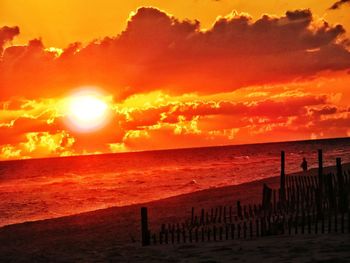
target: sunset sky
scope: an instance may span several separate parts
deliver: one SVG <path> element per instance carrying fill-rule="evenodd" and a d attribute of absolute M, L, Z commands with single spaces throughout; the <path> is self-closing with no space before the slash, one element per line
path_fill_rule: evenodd
<path fill-rule="evenodd" d="M 301 1 L 269 0 L 263 1 L 239 0 L 115 1 L 51 0 L 0 0 L 0 159 L 15 159 L 204 146 L 265 142 L 350 136 L 350 0 L 330 1 L 307 0 Z"/>

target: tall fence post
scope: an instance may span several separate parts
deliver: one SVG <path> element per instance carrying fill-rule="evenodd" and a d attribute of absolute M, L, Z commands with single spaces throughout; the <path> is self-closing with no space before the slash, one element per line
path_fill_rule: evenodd
<path fill-rule="evenodd" d="M 322 149 L 318 149 L 318 177 L 320 193 L 322 196 L 323 188 L 323 158 Z"/>
<path fill-rule="evenodd" d="M 148 227 L 148 215 L 147 208 L 145 207 L 141 207 L 141 230 L 142 246 L 146 246 L 150 245 L 150 239 Z"/>
<path fill-rule="evenodd" d="M 281 151 L 281 167 L 280 184 L 280 201 L 285 201 L 285 152 L 283 151 Z"/>
<path fill-rule="evenodd" d="M 318 188 L 316 188 L 315 195 L 317 210 L 318 214 L 321 214 L 323 211 L 322 212 L 323 193 L 324 189 L 323 185 L 324 181 L 323 172 L 323 158 L 322 149 L 318 149 Z"/>
<path fill-rule="evenodd" d="M 338 179 L 337 185 L 338 183 L 338 189 L 340 198 L 339 207 L 341 212 L 347 211 L 346 210 L 348 206 L 347 197 L 346 191 L 345 193 L 344 189 L 344 182 L 343 173 L 342 169 L 341 158 L 336 158 L 337 176 L 337 181 Z"/>

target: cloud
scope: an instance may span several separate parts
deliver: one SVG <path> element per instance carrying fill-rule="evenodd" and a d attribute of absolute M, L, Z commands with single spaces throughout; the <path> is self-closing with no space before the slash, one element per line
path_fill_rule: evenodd
<path fill-rule="evenodd" d="M 334 114 L 338 112 L 338 108 L 336 106 L 332 106 L 326 105 L 319 109 L 311 108 L 310 111 L 313 116 L 319 117 L 323 115 L 330 115 Z"/>
<path fill-rule="evenodd" d="M 122 141 L 138 141 L 137 146 L 141 144 L 142 139 L 147 140 L 152 140 L 156 138 L 147 138 L 153 136 L 157 130 L 166 130 L 178 135 L 191 134 L 195 137 L 201 136 L 205 138 L 212 138 L 211 140 L 222 138 L 217 143 L 223 143 L 224 138 L 237 138 L 245 142 L 251 133 L 261 132 L 267 127 L 271 129 L 280 125 L 290 125 L 292 120 L 300 120 L 300 123 L 296 123 L 296 129 L 303 126 L 308 122 L 311 121 L 310 116 L 319 116 L 323 114 L 332 114 L 333 106 L 328 106 L 330 99 L 327 95 L 309 95 L 305 94 L 302 96 L 297 96 L 291 95 L 276 99 L 264 99 L 257 101 L 249 102 L 211 101 L 204 101 L 174 102 L 158 106 L 154 106 L 142 109 L 135 109 L 128 112 L 126 117 L 120 126 L 126 131 L 126 135 Z M 238 131 L 242 129 L 248 130 L 250 132 L 245 135 Z M 130 147 L 136 144 L 126 144 L 123 147 Z M 127 134 L 139 135 L 141 136 L 127 136 Z M 237 136 L 233 136 L 230 132 L 234 132 Z M 120 148 L 120 143 L 114 147 Z M 196 139 L 198 142 L 202 140 Z"/>
<path fill-rule="evenodd" d="M 340 0 L 336 2 L 330 7 L 329 6 L 329 10 L 334 10 L 338 9 L 343 5 L 349 3 L 350 3 L 350 0 Z"/>
<path fill-rule="evenodd" d="M 41 157 L 45 156 L 46 157 L 63 156 L 68 154 L 73 156 L 74 152 L 72 149 L 75 141 L 68 133 L 64 131 L 54 133 L 46 132 L 32 132 L 24 134 L 25 139 L 23 141 L 16 144 L 6 144 L 1 146 L 0 153 L 0 159 L 25 158 Z"/>
<path fill-rule="evenodd" d="M 326 22 L 315 21 L 310 10 L 302 10 L 288 11 L 284 16 L 278 17 L 266 15 L 255 21 L 247 15 L 234 12 L 228 16 L 219 18 L 209 30 L 202 30 L 198 21 L 180 20 L 158 9 L 142 7 L 131 15 L 125 30 L 115 37 L 92 42 L 85 47 L 78 43 L 74 43 L 67 47 L 60 56 L 47 50 L 39 39 L 31 41 L 25 46 L 11 46 L 5 49 L 0 64 L 0 85 L 2 89 L 1 100 L 20 95 L 27 98 L 60 96 L 70 89 L 84 85 L 95 85 L 100 86 L 113 94 L 116 100 L 122 100 L 134 94 L 160 90 L 169 94 L 180 94 L 187 93 L 210 94 L 233 91 L 242 87 L 253 85 L 280 83 L 311 77 L 325 70 L 342 70 L 350 68 L 350 53 L 345 45 L 346 41 L 340 41 L 345 31 L 341 25 L 330 25 Z"/>
<path fill-rule="evenodd" d="M 19 27 L 15 26 L 16 27 L 11 27 L 5 26 L 0 28 L 0 56 L 2 55 L 3 51 L 4 44 L 9 41 L 12 41 L 15 36 L 19 35 L 20 31 L 19 32 Z"/>
<path fill-rule="evenodd" d="M 0 128 L 0 158 L 18 158 L 96 153 L 187 147 L 256 142 L 285 139 L 292 133 L 294 139 L 308 138 L 311 133 L 323 137 L 319 134 L 344 136 L 348 130 L 349 117 L 348 106 L 344 108 L 333 105 L 332 94 L 328 95 L 323 94 L 313 95 L 300 92 L 286 92 L 264 98 L 254 98 L 248 102 L 244 100 L 236 102 L 225 100 L 201 100 L 201 96 L 189 101 L 163 101 L 158 105 L 139 107 L 130 107 L 119 104 L 114 105 L 115 112 L 110 122 L 105 128 L 90 134 L 81 134 L 65 125 L 65 116 L 56 113 L 57 102 L 50 100 L 22 100 L 8 104 L 4 102 L 5 114 L 9 116 L 5 121 L 1 117 Z"/>
<path fill-rule="evenodd" d="M 130 16 L 124 31 L 116 36 L 94 41 L 85 46 L 78 42 L 73 43 L 63 50 L 45 47 L 44 40 L 34 39 L 22 46 L 12 46 L 8 43 L 20 32 L 18 28 L 3 27 L 0 31 L 0 45 L 3 49 L 0 61 L 0 134 L 0 158 L 12 158 L 50 156 L 103 152 L 110 152 L 255 142 L 292 139 L 305 139 L 311 136 L 322 137 L 346 136 L 349 132 L 349 114 L 345 72 L 350 71 L 350 55 L 344 28 L 340 25 L 331 25 L 324 21 L 316 20 L 309 9 L 289 11 L 281 17 L 265 15 L 255 21 L 249 15 L 233 12 L 227 16 L 218 18 L 210 29 L 202 30 L 199 21 L 180 20 L 156 8 L 140 8 Z M 58 101 L 66 96 L 71 89 L 84 85 L 99 86 L 113 96 L 112 108 L 115 113 L 106 127 L 92 134 L 80 134 L 66 124 L 64 113 L 58 111 Z M 308 83 L 305 79 L 314 79 Z M 162 98 L 153 95 L 161 94 Z"/>

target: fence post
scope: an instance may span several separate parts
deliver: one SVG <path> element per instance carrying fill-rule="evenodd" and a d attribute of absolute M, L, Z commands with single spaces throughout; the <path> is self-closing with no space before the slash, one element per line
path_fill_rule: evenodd
<path fill-rule="evenodd" d="M 237 215 L 241 220 L 242 218 L 242 208 L 240 202 L 241 201 L 237 201 Z"/>
<path fill-rule="evenodd" d="M 169 232 L 168 231 L 170 230 L 167 229 L 164 234 L 165 234 L 165 243 L 168 244 L 169 242 Z"/>
<path fill-rule="evenodd" d="M 146 246 L 150 245 L 150 239 L 148 227 L 148 217 L 147 208 L 145 207 L 141 207 L 141 234 L 142 246 Z"/>
<path fill-rule="evenodd" d="M 217 222 L 218 214 L 218 208 L 216 206 L 215 210 L 214 221 L 215 224 Z"/>
<path fill-rule="evenodd" d="M 252 220 L 250 220 L 249 225 L 250 239 L 254 238 L 253 237 L 253 224 Z"/>
<path fill-rule="evenodd" d="M 243 213 L 244 219 L 246 219 L 250 216 L 248 216 L 247 207 L 245 204 L 243 207 Z"/>
<path fill-rule="evenodd" d="M 226 223 L 225 228 L 225 237 L 227 241 L 229 238 L 229 227 Z"/>
<path fill-rule="evenodd" d="M 232 241 L 234 238 L 235 228 L 235 224 L 231 224 L 231 237 Z M 349 226 L 349 230 L 350 232 L 350 228 Z"/>
<path fill-rule="evenodd" d="M 205 212 L 204 214 L 204 209 L 202 209 L 201 212 L 200 225 L 204 225 L 204 216 Z"/>
<path fill-rule="evenodd" d="M 216 241 L 216 227 L 214 224 L 213 229 L 213 240 Z"/>
<path fill-rule="evenodd" d="M 337 233 L 338 229 L 338 220 L 337 215 L 338 217 L 337 209 L 335 209 L 334 212 L 334 232 Z"/>
<path fill-rule="evenodd" d="M 192 229 L 189 229 L 188 233 L 189 235 L 189 241 L 191 244 L 193 240 L 192 237 Z"/>
<path fill-rule="evenodd" d="M 281 234 L 284 235 L 285 233 L 285 228 L 286 218 L 284 214 L 283 213 L 282 217 L 278 217 L 279 219 L 282 218 L 281 221 L 281 228 L 280 231 L 281 229 Z M 280 233 L 278 232 L 277 232 L 278 234 Z"/>
<path fill-rule="evenodd" d="M 192 207 L 191 212 L 191 225 L 195 224 L 194 223 L 194 207 Z"/>
<path fill-rule="evenodd" d="M 319 217 L 317 213 L 315 220 L 314 219 L 315 226 L 314 230 L 315 234 L 318 234 L 318 225 Z"/>
<path fill-rule="evenodd" d="M 218 223 L 221 223 L 222 217 L 222 206 L 219 207 L 219 212 Z"/>
<path fill-rule="evenodd" d="M 186 232 L 184 228 L 182 231 L 183 243 L 186 243 L 186 238 L 187 240 L 186 236 Z"/>
<path fill-rule="evenodd" d="M 267 212 L 265 211 L 270 211 L 271 207 L 272 189 L 270 188 L 264 183 L 263 186 L 263 193 L 262 204 L 262 208 L 264 211 L 265 214 Z"/>
<path fill-rule="evenodd" d="M 343 212 L 348 208 L 347 195 L 347 194 L 344 190 L 344 180 L 342 168 L 341 162 L 341 158 L 336 158 L 337 173 L 337 177 L 338 181 L 337 183 L 338 185 L 340 201 L 339 204 L 340 211 Z"/>
<path fill-rule="evenodd" d="M 261 230 L 260 234 L 261 232 L 260 236 L 265 236 L 266 227 L 265 226 L 265 221 L 263 220 L 265 220 L 262 216 L 260 219 L 260 226 Z"/>
<path fill-rule="evenodd" d="M 281 167 L 280 184 L 280 198 L 282 202 L 285 201 L 285 152 L 283 151 L 281 151 Z"/>
<path fill-rule="evenodd" d="M 247 233 L 247 226 L 246 221 L 244 221 L 243 226 L 243 235 L 244 239 L 246 239 Z"/>
<path fill-rule="evenodd" d="M 321 232 L 322 234 L 325 233 L 325 218 L 324 213 L 321 213 L 321 221 L 322 219 L 321 224 Z"/>
<path fill-rule="evenodd" d="M 159 233 L 159 244 L 163 244 L 163 233 L 161 230 Z"/>
<path fill-rule="evenodd" d="M 276 191 L 277 190 L 273 189 L 273 211 L 275 214 L 277 209 L 276 208 Z"/>
<path fill-rule="evenodd" d="M 319 187 L 321 196 L 322 198 L 323 186 L 323 158 L 322 149 L 318 149 L 318 175 Z"/>
<path fill-rule="evenodd" d="M 258 210 L 256 204 L 254 204 L 254 216 L 257 217 L 258 215 Z"/>
<path fill-rule="evenodd" d="M 177 239 L 176 240 L 179 245 L 180 241 L 180 230 L 178 226 L 177 225 L 176 233 L 176 237 Z"/>
<path fill-rule="evenodd" d="M 153 240 L 153 244 L 156 245 L 157 243 L 157 238 L 156 234 L 153 234 L 152 236 Z"/>
<path fill-rule="evenodd" d="M 292 216 L 290 216 L 288 220 L 288 234 L 291 235 L 292 225 Z"/>
<path fill-rule="evenodd" d="M 334 190 L 335 186 L 333 183 L 333 176 L 332 174 L 328 174 L 327 177 L 327 183 L 328 193 L 328 197 L 330 208 L 331 209 L 335 209 L 336 205 L 336 198 Z"/>
<path fill-rule="evenodd" d="M 223 209 L 223 222 L 226 223 L 226 206 L 224 206 Z"/>

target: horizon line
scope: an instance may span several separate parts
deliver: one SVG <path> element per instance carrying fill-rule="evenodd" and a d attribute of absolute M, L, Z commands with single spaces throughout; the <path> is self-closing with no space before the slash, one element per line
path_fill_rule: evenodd
<path fill-rule="evenodd" d="M 140 153 L 144 153 L 155 152 L 180 150 L 199 149 L 209 148 L 222 147 L 243 146 L 256 145 L 267 144 L 290 143 L 297 143 L 309 141 L 318 141 L 333 140 L 350 139 L 350 135 L 345 137 L 333 137 L 314 139 L 289 140 L 283 141 L 258 142 L 252 143 L 244 143 L 221 145 L 204 146 L 186 147 L 172 148 L 168 148 L 148 150 L 139 150 L 111 153 L 113 152 L 99 153 L 84 154 L 64 156 L 42 157 L 29 158 L 19 159 L 8 159 L 0 160 L 0 163 L 8 162 L 37 160 L 52 159 L 71 158 L 78 157 L 76 158 L 94 156 L 112 155 L 121 154 Z"/>

